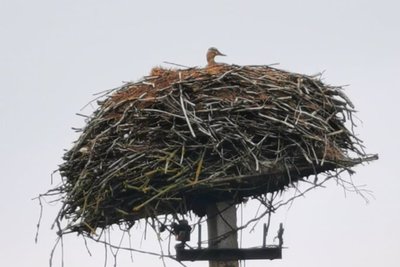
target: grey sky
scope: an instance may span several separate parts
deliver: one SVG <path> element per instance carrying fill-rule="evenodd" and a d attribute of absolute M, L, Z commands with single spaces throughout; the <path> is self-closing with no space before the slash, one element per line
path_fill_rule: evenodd
<path fill-rule="evenodd" d="M 93 93 L 121 85 L 122 81 L 135 80 L 148 73 L 153 66 L 169 61 L 190 66 L 205 65 L 205 52 L 209 46 L 215 46 L 228 55 L 223 61 L 238 64 L 263 64 L 280 63 L 280 68 L 310 75 L 324 70 L 325 82 L 337 85 L 350 84 L 346 91 L 359 111 L 358 116 L 364 122 L 356 129 L 370 153 L 380 153 L 380 160 L 369 165 L 357 168 L 358 173 L 353 177 L 356 184 L 366 184 L 376 197 L 367 205 L 360 197 L 350 194 L 344 197 L 343 190 L 331 181 L 328 188 L 310 193 L 306 198 L 298 200 L 289 211 L 282 210 L 277 220 L 283 220 L 286 226 L 284 259 L 266 263 L 262 261 L 248 262 L 247 266 L 349 266 L 399 266 L 400 236 L 400 196 L 399 192 L 400 179 L 397 167 L 400 142 L 397 136 L 400 130 L 398 115 L 400 60 L 399 2 L 394 0 L 371 1 L 351 0 L 324 1 L 318 0 L 290 1 L 141 1 L 43 1 L 0 0 L 0 164 L 2 171 L 0 182 L 1 237 L 0 262 L 1 266 L 46 266 L 56 235 L 49 229 L 57 210 L 46 205 L 38 245 L 34 244 L 35 225 L 39 211 L 37 203 L 30 199 L 50 188 L 50 175 L 60 162 L 64 147 L 68 149 L 77 136 L 69 127 L 83 125 L 83 120 L 74 114 L 93 98 Z M 65 241 L 65 266 L 102 266 L 104 261 L 102 245 L 90 244 L 93 256 L 88 256 L 82 239 L 70 235 Z M 163 266 L 158 258 L 134 254 L 134 263 L 125 255 L 120 258 L 120 266 Z M 259 235 L 246 233 L 245 239 L 258 241 Z M 208 266 L 204 263 L 188 263 L 189 266 Z M 94 110 L 89 107 L 81 112 L 89 114 Z M 172 266 L 179 266 L 174 262 L 167 262 Z M 159 246 L 150 242 L 147 246 Z M 58 249 L 56 260 L 60 258 Z"/>

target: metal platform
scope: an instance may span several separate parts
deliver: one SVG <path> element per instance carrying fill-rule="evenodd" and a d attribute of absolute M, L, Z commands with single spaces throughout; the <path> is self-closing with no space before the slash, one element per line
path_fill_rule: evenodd
<path fill-rule="evenodd" d="M 215 248 L 193 249 L 185 249 L 177 245 L 176 250 L 176 259 L 179 261 L 225 261 L 259 259 L 270 259 L 268 260 L 281 259 L 282 257 L 282 248 L 278 246 L 265 247 L 257 248 L 235 249 L 231 248 Z"/>
<path fill-rule="evenodd" d="M 283 224 L 281 222 L 276 238 L 279 242 L 279 245 L 266 245 L 267 226 L 264 223 L 263 236 L 263 244 L 261 247 L 249 248 L 225 248 L 217 247 L 201 248 L 201 223 L 198 227 L 198 248 L 192 248 L 184 249 L 187 247 L 186 242 L 190 240 L 190 234 L 191 228 L 186 220 L 182 220 L 177 223 L 172 224 L 172 232 L 181 243 L 175 246 L 176 252 L 176 260 L 181 261 L 227 261 L 250 260 L 257 260 L 268 259 L 266 260 L 282 259 L 283 234 L 284 232 Z"/>

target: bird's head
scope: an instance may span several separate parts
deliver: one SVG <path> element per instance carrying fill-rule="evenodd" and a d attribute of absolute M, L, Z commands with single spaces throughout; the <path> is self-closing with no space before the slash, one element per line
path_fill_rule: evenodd
<path fill-rule="evenodd" d="M 207 56 L 213 56 L 211 57 L 220 56 L 226 56 L 226 55 L 220 52 L 217 48 L 213 47 L 209 48 L 207 52 Z"/>
<path fill-rule="evenodd" d="M 214 47 L 212 47 L 208 49 L 207 54 L 207 58 L 208 66 L 213 66 L 217 64 L 214 59 L 216 55 L 217 56 L 225 56 L 225 54 L 221 53 L 219 50 Z"/>

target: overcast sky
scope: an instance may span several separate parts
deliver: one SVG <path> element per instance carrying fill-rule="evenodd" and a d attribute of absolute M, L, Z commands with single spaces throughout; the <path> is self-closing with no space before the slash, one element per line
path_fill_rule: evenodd
<path fill-rule="evenodd" d="M 229 56 L 223 59 L 226 63 L 245 64 L 263 64 L 280 63 L 279 68 L 311 75 L 324 70 L 324 82 L 336 85 L 350 84 L 345 91 L 359 110 L 358 117 L 363 121 L 356 130 L 370 153 L 379 153 L 380 160 L 369 165 L 357 167 L 357 173 L 353 178 L 356 184 L 364 184 L 375 193 L 369 204 L 355 194 L 344 195 L 343 190 L 332 181 L 327 188 L 318 190 L 299 200 L 288 210 L 282 210 L 277 220 L 285 223 L 285 245 L 290 247 L 284 251 L 283 260 L 247 262 L 247 266 L 306 267 L 327 266 L 400 267 L 399 253 L 400 249 L 400 176 L 398 171 L 400 144 L 398 136 L 399 132 L 400 21 L 398 1 L 383 0 L 379 1 L 343 0 L 330 1 L 316 0 L 290 1 L 218 1 L 214 0 L 192 1 L 113 1 L 96 0 L 66 1 L 37 1 L 0 0 L 0 165 L 2 171 L 0 181 L 1 240 L 0 245 L 0 266 L 46 266 L 57 234 L 49 229 L 58 209 L 46 205 L 38 244 L 34 244 L 35 226 L 39 213 L 38 202 L 30 200 L 51 187 L 50 173 L 62 162 L 63 149 L 68 149 L 77 136 L 71 129 L 85 123 L 75 113 L 80 112 L 90 114 L 94 109 L 79 110 L 93 98 L 94 93 L 121 85 L 123 81 L 135 80 L 148 73 L 152 67 L 168 61 L 190 66 L 205 66 L 205 51 L 213 45 Z M 91 243 L 92 256 L 88 255 L 82 239 L 72 235 L 65 238 L 65 266 L 104 266 L 103 246 Z M 119 261 L 120 266 L 163 266 L 159 258 L 134 254 L 134 263 L 123 252 Z M 246 232 L 244 238 L 248 240 L 260 240 L 259 235 Z M 133 237 L 134 246 L 140 248 L 141 236 Z M 153 246 L 156 252 L 158 244 L 149 240 L 142 246 Z M 55 266 L 60 266 L 60 250 L 57 249 Z M 204 263 L 188 263 L 188 266 L 208 266 Z M 168 266 L 179 266 L 176 262 L 168 261 Z"/>

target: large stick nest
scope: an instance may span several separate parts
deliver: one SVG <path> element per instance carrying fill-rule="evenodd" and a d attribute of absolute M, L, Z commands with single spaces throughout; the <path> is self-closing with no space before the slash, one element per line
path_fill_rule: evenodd
<path fill-rule="evenodd" d="M 211 68 L 176 70 L 154 68 L 149 76 L 136 83 L 128 83 L 108 94 L 88 121 L 74 147 L 63 156 L 65 161 L 59 168 L 63 182 L 56 190 L 62 197 L 63 206 L 57 220 L 68 220 L 68 225 L 63 232 L 92 232 L 98 227 L 105 228 L 115 223 L 132 223 L 137 219 L 165 214 L 185 213 L 191 210 L 202 217 L 209 202 L 233 199 L 237 204 L 247 197 L 283 190 L 289 185 L 312 175 L 351 167 L 370 158 L 363 152 L 360 142 L 346 126 L 352 127 L 353 106 L 340 87 L 329 86 L 321 82 L 318 76 L 313 77 L 287 72 L 266 66 L 243 66 L 219 65 Z"/>

